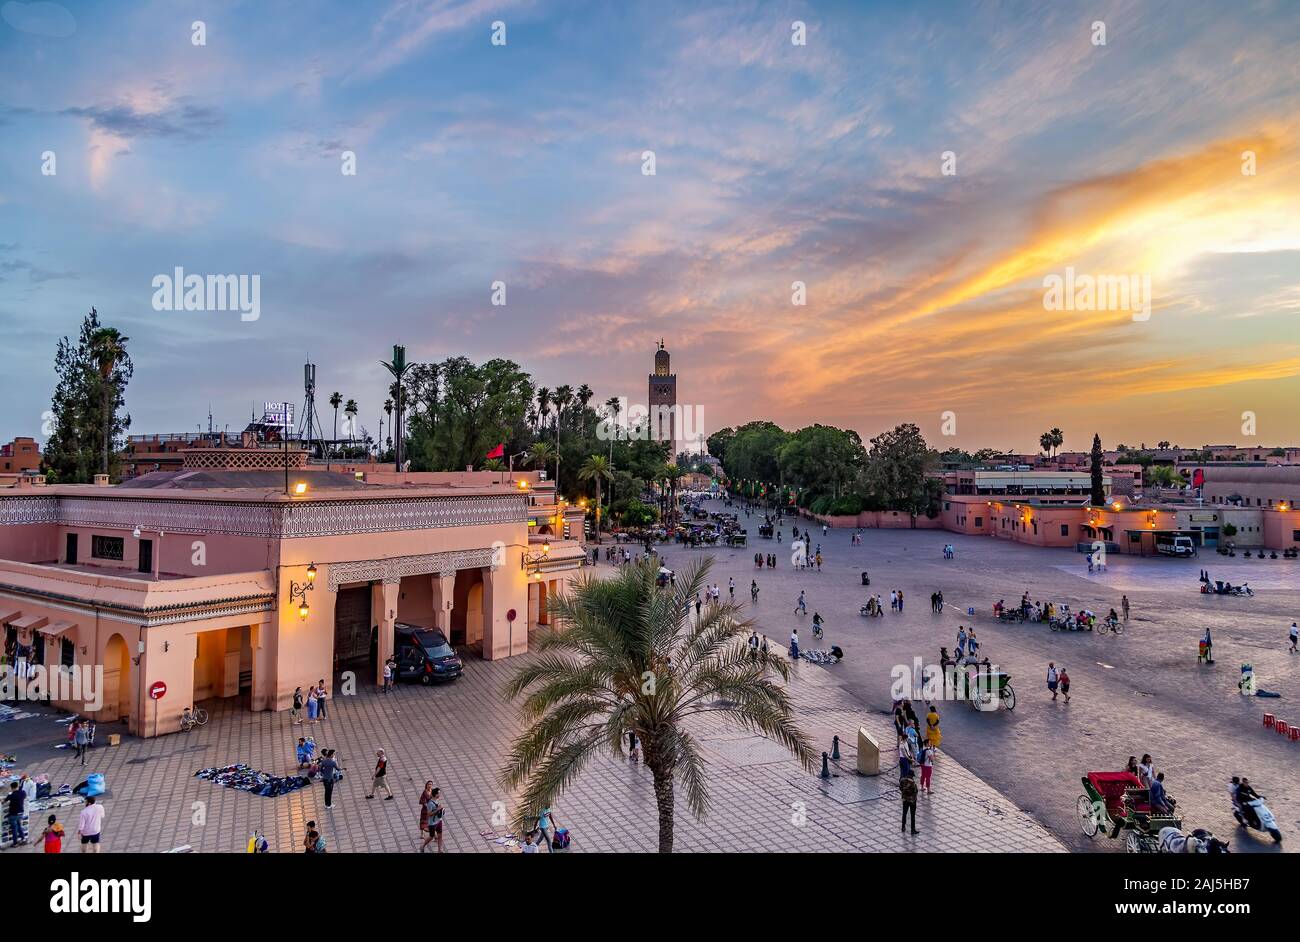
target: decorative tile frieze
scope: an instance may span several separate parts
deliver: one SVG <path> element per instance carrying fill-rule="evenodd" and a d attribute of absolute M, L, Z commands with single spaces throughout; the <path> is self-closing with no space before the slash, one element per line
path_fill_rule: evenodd
<path fill-rule="evenodd" d="M 375 582 L 396 583 L 406 576 L 437 574 L 444 577 L 462 569 L 488 567 L 492 565 L 493 550 L 489 548 L 394 557 L 329 565 L 328 584 L 330 591 L 336 591 L 341 585 L 362 582 Z"/>
<path fill-rule="evenodd" d="M 62 496 L 0 497 L 0 525 L 47 524 L 93 528 L 162 530 L 169 533 L 224 534 L 271 539 L 288 539 L 309 537 L 526 522 L 526 498 L 521 495 L 392 498 L 280 503 L 129 498 L 119 493 L 102 497 Z"/>

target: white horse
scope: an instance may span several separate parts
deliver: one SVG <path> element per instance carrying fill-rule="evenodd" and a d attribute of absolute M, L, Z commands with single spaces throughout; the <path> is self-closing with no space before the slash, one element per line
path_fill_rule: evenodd
<path fill-rule="evenodd" d="M 1210 832 L 1204 829 L 1197 829 L 1187 835 L 1180 829 L 1172 826 L 1161 828 L 1158 834 L 1159 853 L 1228 853 L 1228 843 L 1215 838 Z"/>

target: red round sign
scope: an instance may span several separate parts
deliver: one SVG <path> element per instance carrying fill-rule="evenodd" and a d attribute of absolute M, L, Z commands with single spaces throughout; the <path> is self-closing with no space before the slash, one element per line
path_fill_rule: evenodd
<path fill-rule="evenodd" d="M 506 617 L 509 622 L 513 622 L 517 616 L 515 609 L 511 609 L 506 612 Z"/>
<path fill-rule="evenodd" d="M 161 681 L 157 681 L 150 686 L 148 692 L 149 697 L 154 700 L 161 700 L 167 691 L 167 685 Z"/>

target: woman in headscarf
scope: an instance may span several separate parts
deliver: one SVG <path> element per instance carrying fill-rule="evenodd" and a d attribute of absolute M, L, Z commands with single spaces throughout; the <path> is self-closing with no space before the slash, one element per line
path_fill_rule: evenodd
<path fill-rule="evenodd" d="M 926 719 L 926 744 L 932 748 L 938 748 L 941 744 L 942 737 L 940 727 L 940 717 L 933 703 L 930 703 Z"/>

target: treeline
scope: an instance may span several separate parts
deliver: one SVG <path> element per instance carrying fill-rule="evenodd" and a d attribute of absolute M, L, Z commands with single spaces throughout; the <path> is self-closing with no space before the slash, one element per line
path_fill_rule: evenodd
<path fill-rule="evenodd" d="M 942 467 L 940 454 L 928 447 L 916 424 L 904 424 L 875 437 L 865 446 L 857 432 L 818 424 L 788 432 L 771 422 L 761 421 L 717 431 L 707 439 L 709 452 L 721 461 L 732 488 L 748 495 L 800 506 L 818 514 L 849 515 L 868 510 L 895 510 L 927 516 L 937 512 L 941 483 L 929 473 Z"/>

